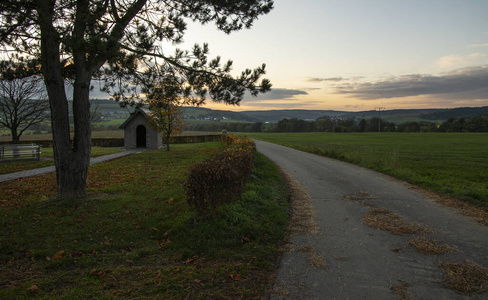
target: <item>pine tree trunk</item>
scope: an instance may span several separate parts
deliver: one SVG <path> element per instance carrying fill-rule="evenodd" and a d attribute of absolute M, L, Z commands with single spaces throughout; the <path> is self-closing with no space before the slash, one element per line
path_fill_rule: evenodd
<path fill-rule="evenodd" d="M 42 70 L 50 105 L 54 156 L 58 187 L 58 198 L 65 199 L 82 198 L 86 196 L 86 183 L 91 147 L 91 130 L 89 124 L 89 93 L 90 77 L 86 71 L 78 74 L 80 69 L 77 70 L 74 89 L 73 108 L 75 131 L 73 143 L 71 144 L 68 103 L 65 90 L 65 83 L 62 73 L 62 69 L 60 61 L 60 43 L 56 36 L 57 34 L 52 24 L 52 9 L 48 1 L 43 1 L 38 7 L 41 30 L 41 54 Z"/>

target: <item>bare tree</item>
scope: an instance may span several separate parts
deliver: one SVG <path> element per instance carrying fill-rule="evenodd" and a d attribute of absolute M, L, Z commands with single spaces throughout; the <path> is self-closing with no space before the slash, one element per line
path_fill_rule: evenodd
<path fill-rule="evenodd" d="M 8 79 L 2 78 L 0 81 L 0 124 L 10 129 L 13 143 L 18 144 L 21 136 L 31 125 L 40 123 L 49 117 L 49 103 L 47 100 L 41 79 L 34 77 L 29 77 L 25 78 L 18 78 Z"/>
<path fill-rule="evenodd" d="M 102 118 L 101 109 L 101 105 L 94 101 L 95 100 L 90 99 L 90 125 L 93 130 L 93 128 L 95 123 L 100 122 Z M 72 107 L 73 107 L 72 102 L 72 100 L 71 100 L 67 102 L 71 105 L 69 105 L 70 125 L 74 125 L 73 115 L 74 115 Z"/>

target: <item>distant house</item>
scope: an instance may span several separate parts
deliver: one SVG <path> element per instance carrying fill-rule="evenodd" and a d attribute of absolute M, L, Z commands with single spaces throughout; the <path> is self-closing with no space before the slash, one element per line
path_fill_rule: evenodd
<path fill-rule="evenodd" d="M 148 121 L 148 117 L 150 113 L 150 110 L 145 108 L 140 108 L 127 119 L 119 128 L 124 129 L 124 147 L 128 149 L 138 148 L 142 148 L 157 149 L 162 147 L 162 139 L 161 134 L 157 131 L 150 125 Z"/>

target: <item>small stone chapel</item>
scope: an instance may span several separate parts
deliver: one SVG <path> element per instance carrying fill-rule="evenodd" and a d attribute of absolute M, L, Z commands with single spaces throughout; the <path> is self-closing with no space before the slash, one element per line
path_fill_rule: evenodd
<path fill-rule="evenodd" d="M 155 149 L 159 149 L 162 145 L 162 139 L 161 134 L 150 125 L 148 121 L 150 110 L 146 108 L 140 108 L 127 119 L 119 128 L 124 129 L 124 147 L 127 149 L 142 148 Z"/>

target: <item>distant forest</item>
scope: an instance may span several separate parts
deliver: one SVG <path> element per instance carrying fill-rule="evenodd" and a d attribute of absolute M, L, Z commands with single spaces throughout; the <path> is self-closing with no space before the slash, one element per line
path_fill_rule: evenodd
<path fill-rule="evenodd" d="M 458 108 L 454 109 L 440 110 L 433 112 L 420 114 L 420 118 L 427 120 L 445 120 L 453 118 L 459 119 L 463 118 L 467 119 L 473 116 L 488 116 L 488 107 L 466 107 Z"/>
<path fill-rule="evenodd" d="M 379 132 L 377 131 L 386 132 L 488 132 L 488 116 L 477 116 L 466 119 L 464 118 L 450 118 L 439 125 L 432 122 L 407 122 L 398 125 L 392 122 L 384 121 L 377 117 L 373 117 L 369 119 L 339 118 L 322 117 L 313 121 L 309 121 L 293 118 L 289 119 L 285 118 L 274 124 L 258 122 L 253 123 L 237 122 L 219 122 L 197 123 L 187 124 L 184 130 L 195 131 L 220 131 L 225 129 L 230 132 Z"/>

